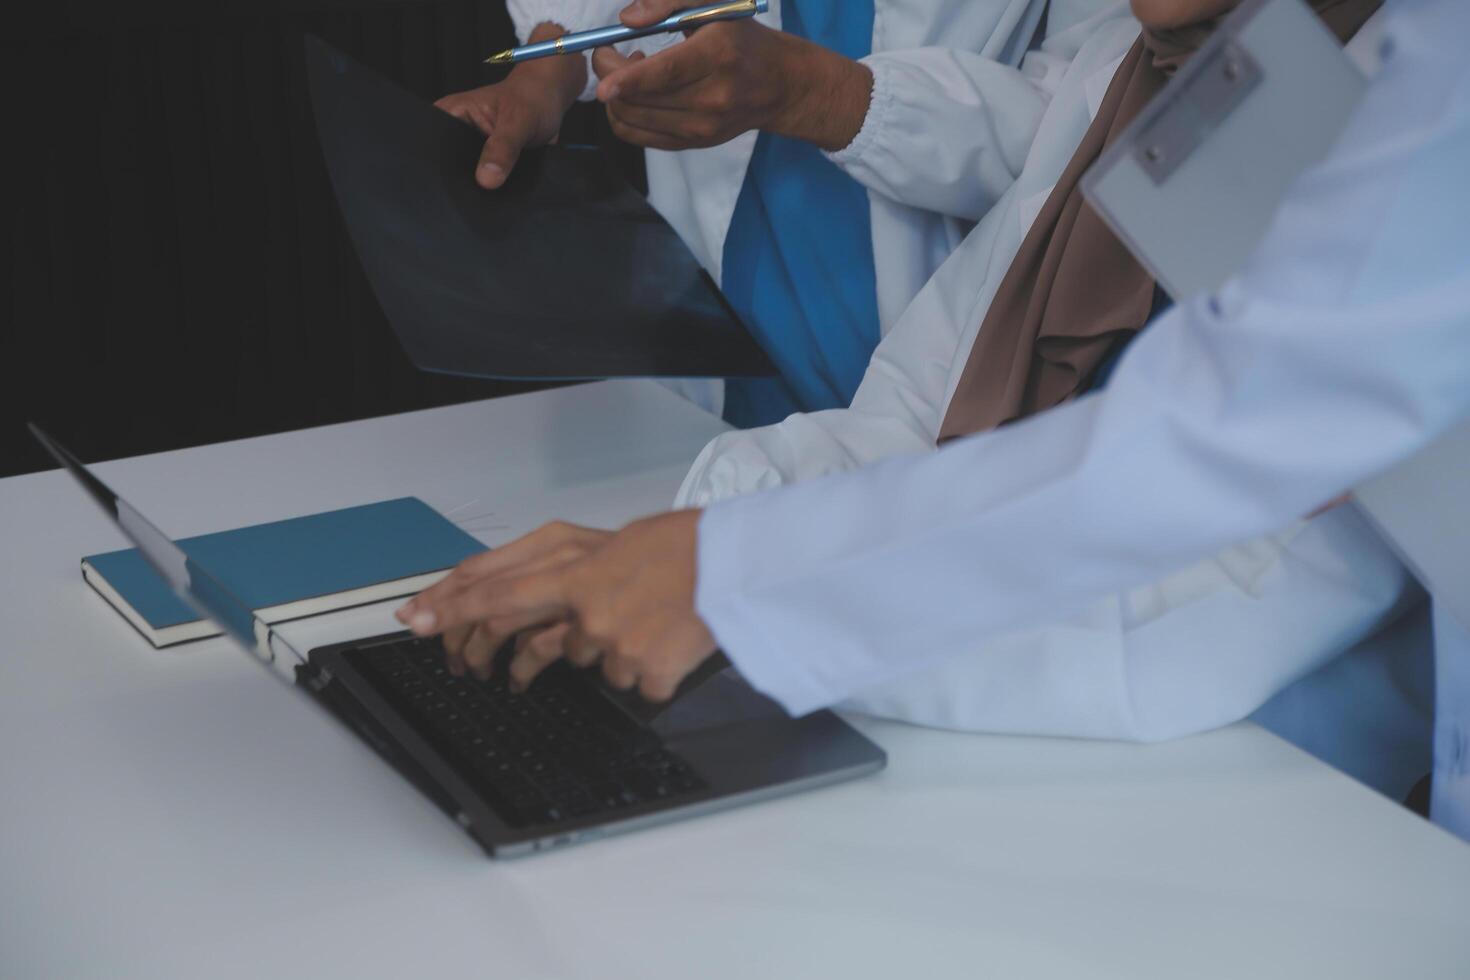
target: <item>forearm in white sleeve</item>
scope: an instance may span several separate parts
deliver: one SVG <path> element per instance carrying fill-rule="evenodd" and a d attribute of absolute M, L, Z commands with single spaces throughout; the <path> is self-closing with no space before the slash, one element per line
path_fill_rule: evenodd
<path fill-rule="evenodd" d="M 1131 38 L 1137 28 L 1124 3 L 1115 3 L 1068 30 L 1050 38 L 1016 67 L 975 52 L 940 46 L 879 52 L 861 60 L 874 74 L 869 107 L 860 131 L 848 146 L 827 157 L 874 193 L 906 206 L 973 222 L 985 215 L 1020 174 L 1048 103 L 1080 52 L 1100 34 L 1121 30 Z"/>
<path fill-rule="evenodd" d="M 691 467 L 676 498 L 675 507 L 702 507 L 718 500 L 858 468 L 885 458 L 932 451 L 946 388 L 946 375 L 968 306 L 956 313 L 952 307 L 960 295 L 974 292 L 963 283 L 949 281 L 962 274 L 966 263 L 953 257 L 925 289 L 876 350 L 850 408 L 794 414 L 779 423 L 755 429 L 727 432 L 708 444 Z M 962 250 L 978 244 L 967 240 Z"/>
<path fill-rule="evenodd" d="M 524 43 L 536 27 L 544 23 L 555 23 L 571 33 L 618 23 L 618 14 L 627 4 L 629 0 L 507 0 L 506 7 L 518 38 Z M 587 83 L 578 99 L 590 100 L 595 92 L 598 79 L 591 66 L 591 51 L 584 54 L 587 61 Z"/>
<path fill-rule="evenodd" d="M 906 206 L 977 222 L 1013 181 L 1020 170 L 1046 104 L 1047 94 L 1017 69 L 977 55 L 943 48 L 928 48 L 909 51 L 880 53 L 863 59 L 873 78 L 869 107 L 861 129 L 849 145 L 827 157 L 868 189 Z"/>
<path fill-rule="evenodd" d="M 1334 658 L 1393 619 L 1412 590 L 1405 568 L 1351 504 L 1191 566 L 1150 585 L 1094 601 L 1072 615 L 1046 625 L 973 641 L 968 648 L 922 671 L 859 692 L 841 707 L 877 716 L 960 731 L 1155 741 L 1211 729 L 1245 718 L 1280 691 Z"/>
<path fill-rule="evenodd" d="M 723 434 L 708 446 L 693 465 L 678 495 L 676 506 L 704 506 L 720 499 L 852 469 L 890 457 L 932 450 L 954 378 L 1030 222 L 1030 208 L 1043 202 L 1091 121 L 1089 91 L 1105 87 L 1115 63 L 1135 40 L 1137 27 L 1131 19 L 1114 17 L 1101 26 L 1076 30 L 1079 51 L 1063 46 L 1035 55 L 1036 64 L 1046 64 L 1056 87 L 1023 173 L 924 286 L 876 349 L 850 408 L 790 417 L 777 425 Z"/>
<path fill-rule="evenodd" d="M 1131 345 L 1104 392 L 931 454 L 715 504 L 700 523 L 697 607 L 726 651 L 750 680 L 796 713 L 811 710 L 963 650 L 982 637 L 1052 621 L 1102 596 L 1136 587 L 1227 546 L 1272 531 L 1422 447 L 1470 412 L 1470 199 L 1462 185 L 1470 166 L 1470 67 L 1449 42 L 1470 27 L 1470 12 L 1454 0 L 1405 3 L 1387 29 L 1395 50 L 1330 158 L 1300 179 L 1253 259 L 1218 295 L 1180 304 Z"/>
<path fill-rule="evenodd" d="M 939 269 L 877 347 L 849 408 L 793 415 L 774 425 L 725 433 L 708 444 L 691 467 L 676 498 L 675 507 L 706 506 L 718 500 L 858 468 L 896 456 L 933 451 L 957 354 L 972 342 L 984 308 L 1020 240 L 1019 197 L 1014 187 Z"/>

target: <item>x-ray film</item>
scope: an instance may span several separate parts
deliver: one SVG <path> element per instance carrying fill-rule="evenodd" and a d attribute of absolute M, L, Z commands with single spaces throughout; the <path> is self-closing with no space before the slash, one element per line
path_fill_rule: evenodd
<path fill-rule="evenodd" d="M 411 94 L 316 38 L 306 38 L 306 59 L 319 136 L 334 189 L 357 253 L 392 327 L 412 361 L 426 371 L 487 378 L 532 379 L 759 376 L 773 373 L 772 366 L 677 234 L 615 171 L 600 150 L 554 146 L 525 153 L 504 188 L 486 192 L 472 178 L 484 137 L 479 132 Z"/>

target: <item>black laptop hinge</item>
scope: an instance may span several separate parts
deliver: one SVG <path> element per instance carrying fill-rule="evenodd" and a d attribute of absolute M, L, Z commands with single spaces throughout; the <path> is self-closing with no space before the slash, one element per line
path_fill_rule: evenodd
<path fill-rule="evenodd" d="M 309 688 L 312 693 L 320 693 L 332 682 L 333 676 L 329 669 L 318 665 L 306 664 L 301 664 L 296 667 L 297 682 Z"/>

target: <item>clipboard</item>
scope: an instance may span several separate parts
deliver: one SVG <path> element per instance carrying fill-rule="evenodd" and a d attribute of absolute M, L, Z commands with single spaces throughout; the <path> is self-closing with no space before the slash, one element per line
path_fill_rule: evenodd
<path fill-rule="evenodd" d="M 1367 79 L 1312 11 L 1299 0 L 1246 0 L 1084 176 L 1081 186 L 1090 203 L 1175 301 L 1215 290 L 1244 263 L 1264 235 L 1295 177 L 1325 157 L 1366 92 Z M 1355 487 L 1354 499 L 1419 580 L 1460 623 L 1470 627 L 1470 421 L 1466 421 L 1402 464 Z"/>
<path fill-rule="evenodd" d="M 773 375 L 775 369 L 678 234 L 595 148 L 553 146 L 525 152 L 503 188 L 486 192 L 473 179 L 484 135 L 314 37 L 305 37 L 305 59 L 318 133 L 333 188 L 359 260 L 401 346 L 420 370 L 471 377 L 534 380 L 583 380 L 626 377 L 745 377 Z"/>
<path fill-rule="evenodd" d="M 1326 155 L 1366 92 L 1367 80 L 1316 14 L 1299 0 L 1245 0 L 1096 162 L 1080 182 L 1085 198 L 1175 301 L 1218 288 L 1247 259 L 1264 234 L 1295 178 Z"/>

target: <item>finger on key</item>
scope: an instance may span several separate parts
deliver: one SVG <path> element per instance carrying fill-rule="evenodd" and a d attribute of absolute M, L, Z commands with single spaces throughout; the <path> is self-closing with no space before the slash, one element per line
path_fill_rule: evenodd
<path fill-rule="evenodd" d="M 517 639 L 515 652 L 509 668 L 511 690 L 518 693 L 526 690 L 540 673 L 562 656 L 562 642 L 566 634 L 566 623 L 557 623 L 542 629 L 525 631 Z"/>
<path fill-rule="evenodd" d="M 568 661 L 578 667 L 585 668 L 595 665 L 602 655 L 602 647 L 591 639 L 577 626 L 568 624 L 567 633 L 562 642 L 563 654 Z"/>
<path fill-rule="evenodd" d="M 486 681 L 490 679 L 496 647 L 494 636 L 477 623 L 463 647 L 462 657 L 468 670 L 479 680 Z"/>
<path fill-rule="evenodd" d="M 625 691 L 630 690 L 638 684 L 639 676 L 636 666 L 629 658 L 613 654 L 608 654 L 603 657 L 602 663 L 603 673 L 608 685 L 615 689 Z"/>
<path fill-rule="evenodd" d="M 460 656 L 464 646 L 475 628 L 475 624 L 467 624 L 447 631 L 441 635 L 441 641 L 446 653 Z"/>

